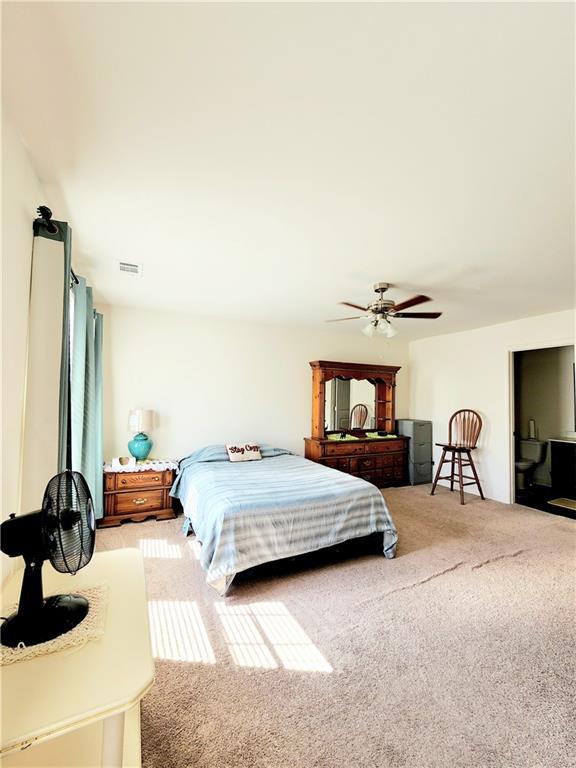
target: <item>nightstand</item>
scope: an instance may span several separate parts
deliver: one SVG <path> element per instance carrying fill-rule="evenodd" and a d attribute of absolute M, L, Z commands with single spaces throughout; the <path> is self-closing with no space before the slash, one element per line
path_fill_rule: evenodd
<path fill-rule="evenodd" d="M 149 469 L 147 465 L 164 467 L 174 462 L 141 462 L 138 471 L 113 471 L 107 466 L 104 472 L 104 517 L 97 522 L 100 528 L 116 526 L 127 520 L 139 522 L 151 517 L 161 520 L 175 518 L 176 514 L 169 493 L 175 477 L 175 468 Z"/>

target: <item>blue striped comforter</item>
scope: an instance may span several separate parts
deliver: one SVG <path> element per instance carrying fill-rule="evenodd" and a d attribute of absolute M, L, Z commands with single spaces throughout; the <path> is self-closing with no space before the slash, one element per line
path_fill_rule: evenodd
<path fill-rule="evenodd" d="M 202 546 L 200 559 L 208 583 L 224 594 L 236 573 L 259 564 L 305 553 L 377 532 L 383 532 L 383 553 L 388 559 L 395 556 L 397 533 L 381 492 L 370 483 L 278 449 L 261 448 L 264 457 L 261 461 L 231 462 L 222 446 L 211 446 L 185 459 L 170 494 L 180 499 Z"/>

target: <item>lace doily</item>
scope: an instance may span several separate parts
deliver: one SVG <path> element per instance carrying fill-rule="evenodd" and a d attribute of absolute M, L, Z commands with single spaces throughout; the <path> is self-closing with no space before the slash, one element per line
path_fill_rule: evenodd
<path fill-rule="evenodd" d="M 132 466 L 127 464 L 113 467 L 111 463 L 104 464 L 104 473 L 117 472 L 119 473 L 126 472 L 161 471 L 171 469 L 178 469 L 178 464 L 177 460 L 168 459 L 164 460 L 148 460 L 137 462 Z"/>
<path fill-rule="evenodd" d="M 89 602 L 89 609 L 87 615 L 78 625 L 68 632 L 50 641 L 31 646 L 21 646 L 16 648 L 0 645 L 0 665 L 6 665 L 74 647 L 81 646 L 90 640 L 97 639 L 103 636 L 104 631 L 109 588 L 106 583 L 74 590 L 74 594 L 83 595 Z M 6 616 L 16 611 L 18 606 L 14 605 L 7 612 Z"/>

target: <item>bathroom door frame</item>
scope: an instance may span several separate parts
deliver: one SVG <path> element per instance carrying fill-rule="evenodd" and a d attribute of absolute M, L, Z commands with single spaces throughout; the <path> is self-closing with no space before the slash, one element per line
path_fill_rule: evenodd
<path fill-rule="evenodd" d="M 530 344 L 524 344 L 509 346 L 507 351 L 508 357 L 508 427 L 507 433 L 509 445 L 508 444 L 509 462 L 509 495 L 510 503 L 516 503 L 515 470 L 515 441 L 514 437 L 515 421 L 515 399 L 514 358 L 514 354 L 518 352 L 531 351 L 567 346 L 574 346 L 576 356 L 576 346 L 574 337 L 567 338 L 563 338 Z"/>

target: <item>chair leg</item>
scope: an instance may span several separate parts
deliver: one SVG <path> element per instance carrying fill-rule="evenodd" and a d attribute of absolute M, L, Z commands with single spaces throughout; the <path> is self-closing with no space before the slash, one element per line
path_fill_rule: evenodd
<path fill-rule="evenodd" d="M 434 494 L 436 488 L 443 464 L 445 460 L 446 453 L 446 449 L 443 449 L 442 455 L 438 467 L 432 487 L 430 496 Z"/>
<path fill-rule="evenodd" d="M 455 469 L 456 453 L 452 450 L 451 466 L 450 489 L 452 493 L 454 489 L 455 473 Z"/>
<path fill-rule="evenodd" d="M 458 452 L 458 458 L 457 456 L 458 466 L 459 485 L 460 495 L 460 504 L 464 506 L 464 486 L 463 482 L 462 461 L 462 456 L 461 452 Z"/>
<path fill-rule="evenodd" d="M 475 466 L 472 456 L 470 452 L 468 452 L 468 459 L 470 463 L 470 467 L 474 476 L 476 484 L 477 484 L 481 499 L 485 501 L 485 498 L 482 490 L 477 472 Z"/>

